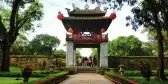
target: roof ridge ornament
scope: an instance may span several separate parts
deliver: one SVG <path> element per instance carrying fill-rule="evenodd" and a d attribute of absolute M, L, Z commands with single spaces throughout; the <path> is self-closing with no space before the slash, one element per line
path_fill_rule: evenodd
<path fill-rule="evenodd" d="M 94 9 L 96 10 L 100 10 L 101 6 L 101 4 L 98 4 L 96 8 Z"/>
<path fill-rule="evenodd" d="M 85 10 L 89 10 L 89 5 L 87 3 L 85 6 Z"/>

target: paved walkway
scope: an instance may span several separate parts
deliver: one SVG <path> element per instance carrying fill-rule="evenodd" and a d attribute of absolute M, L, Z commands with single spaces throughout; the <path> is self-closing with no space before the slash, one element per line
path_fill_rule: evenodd
<path fill-rule="evenodd" d="M 59 84 L 115 84 L 113 83 L 109 80 L 107 79 L 103 76 L 98 74 L 92 73 L 77 73 L 79 74 L 71 75 L 70 76 L 70 77 L 64 81 Z"/>

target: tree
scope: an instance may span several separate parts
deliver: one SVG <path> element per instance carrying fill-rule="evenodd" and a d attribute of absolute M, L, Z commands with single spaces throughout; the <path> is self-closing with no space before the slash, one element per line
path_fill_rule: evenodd
<path fill-rule="evenodd" d="M 77 48 L 76 53 L 76 59 L 81 58 L 82 57 L 80 52 Z"/>
<path fill-rule="evenodd" d="M 62 50 L 54 50 L 53 53 L 54 55 L 61 58 L 65 58 L 66 56 L 66 52 L 65 51 L 61 49 Z"/>
<path fill-rule="evenodd" d="M 114 9 L 120 10 L 121 10 L 121 9 L 126 1 L 128 5 L 132 6 L 137 3 L 137 0 L 80 0 L 82 1 L 89 2 L 93 4 L 96 3 L 101 5 L 105 8 L 103 9 L 111 9 L 116 10 Z"/>
<path fill-rule="evenodd" d="M 92 48 L 92 51 L 91 56 L 98 56 L 98 52 L 96 48 Z"/>
<path fill-rule="evenodd" d="M 141 5 L 137 6 L 132 9 L 132 12 L 134 15 L 133 19 L 132 17 L 131 19 L 129 15 L 126 19 L 131 22 L 131 25 L 133 25 L 133 29 L 136 30 L 139 28 L 137 27 L 142 25 L 146 27 L 144 28 L 150 28 L 150 30 L 152 30 L 156 32 L 156 36 L 158 45 L 158 54 L 159 58 L 160 68 L 159 75 L 160 73 L 160 79 L 165 80 L 166 78 L 164 74 L 164 55 L 163 50 L 164 52 L 163 43 L 163 38 L 162 31 L 163 29 L 168 30 L 168 24 L 167 26 L 168 18 L 168 10 L 167 12 L 168 6 L 168 2 L 165 1 L 167 0 L 145 0 L 141 2 Z M 128 23 L 127 25 L 129 25 Z"/>
<path fill-rule="evenodd" d="M 108 48 L 109 52 L 108 50 L 110 56 L 140 56 L 144 55 L 141 53 L 143 52 L 141 47 L 142 45 L 142 43 L 139 39 L 132 35 L 131 35 L 127 37 L 125 36 L 121 36 L 116 39 L 109 42 L 109 50 Z"/>
<path fill-rule="evenodd" d="M 26 37 L 25 35 L 21 34 L 17 37 L 16 41 L 12 44 L 10 51 L 10 55 L 27 55 L 27 47 L 26 49 L 27 45 L 28 47 L 29 41 Z"/>
<path fill-rule="evenodd" d="M 34 53 L 35 55 L 35 53 L 39 55 L 51 55 L 53 50 L 57 50 L 55 49 L 59 46 L 60 42 L 60 39 L 59 41 L 58 37 L 53 36 L 46 34 L 39 34 L 41 35 L 36 35 L 36 36 L 31 42 L 30 40 L 30 44 L 29 47 L 30 45 Z"/>
<path fill-rule="evenodd" d="M 42 8 L 43 10 L 43 5 L 38 2 L 39 1 L 31 2 L 29 6 L 30 7 L 25 8 L 24 5 L 28 3 L 21 0 L 13 0 L 11 3 L 11 12 L 10 9 L 8 13 L 5 12 L 7 11 L 0 10 L 0 12 L 4 13 L 9 14 L 9 16 L 8 18 L 3 18 L 4 16 L 2 15 L 0 15 L 0 28 L 1 32 L 4 31 L 3 33 L 4 36 L 0 43 L 1 43 L 0 45 L 2 46 L 1 49 L 2 56 L 0 61 L 2 66 L 0 67 L 0 71 L 9 71 L 9 65 L 10 67 L 9 60 L 9 55 L 10 49 L 12 45 L 15 41 L 21 30 L 22 31 L 27 31 L 32 30 L 34 29 L 33 25 L 34 26 L 32 22 L 36 21 L 41 20 L 41 19 L 43 15 Z M 12 1 L 10 0 L 5 0 L 8 1 Z M 6 17 L 7 17 L 7 15 L 5 16 Z"/>
<path fill-rule="evenodd" d="M 143 42 L 142 44 L 142 48 L 141 46 L 143 53 L 141 53 L 145 55 L 143 56 L 156 56 L 156 52 L 155 52 L 157 47 L 156 47 L 155 43 L 149 42 Z"/>

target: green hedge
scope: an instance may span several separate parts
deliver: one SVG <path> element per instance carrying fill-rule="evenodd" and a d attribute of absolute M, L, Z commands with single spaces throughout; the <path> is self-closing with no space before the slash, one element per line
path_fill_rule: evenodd
<path fill-rule="evenodd" d="M 36 81 L 30 81 L 29 84 L 56 84 L 65 79 L 66 78 L 67 78 L 69 72 L 67 71 L 64 71 L 54 74 L 48 76 L 40 79 Z"/>
<path fill-rule="evenodd" d="M 70 75 L 72 75 L 76 73 L 76 72 L 75 68 L 65 68 L 64 70 L 68 71 Z"/>
<path fill-rule="evenodd" d="M 0 77 L 22 77 L 22 74 L 19 72 L 0 72 Z M 31 77 L 44 77 L 48 75 L 48 72 L 33 72 Z"/>
<path fill-rule="evenodd" d="M 135 81 L 139 82 L 141 84 L 168 84 L 168 80 L 165 81 L 152 79 L 149 81 L 144 80 L 142 76 L 136 76 L 138 75 L 134 76 L 133 75 L 131 76 L 132 75 L 127 76 L 123 75 L 125 76 L 122 76 L 124 78 Z M 120 76 L 122 75 L 118 74 L 120 73 L 110 72 L 108 73 L 114 74 Z M 127 83 L 123 83 L 121 84 L 125 84 Z M 154 73 L 156 73 L 155 70 Z M 133 71 L 128 71 L 131 72 Z M 139 71 L 134 71 L 137 72 Z M 167 73 L 167 72 L 166 71 L 166 73 Z M 137 78 L 138 77 L 140 78 Z"/>
<path fill-rule="evenodd" d="M 108 68 L 98 68 L 96 72 L 99 74 L 104 75 L 105 71 L 110 71 L 110 69 Z"/>
<path fill-rule="evenodd" d="M 139 71 L 126 71 L 124 74 L 124 76 L 142 76 Z M 158 74 L 154 71 L 152 71 L 152 76 L 156 76 Z M 165 76 L 168 76 L 168 72 L 165 72 Z"/>
<path fill-rule="evenodd" d="M 115 74 L 113 74 L 109 72 L 105 72 L 105 76 L 106 76 L 121 83 L 122 84 L 138 84 L 140 83 L 130 80 L 126 79 L 122 77 Z"/>

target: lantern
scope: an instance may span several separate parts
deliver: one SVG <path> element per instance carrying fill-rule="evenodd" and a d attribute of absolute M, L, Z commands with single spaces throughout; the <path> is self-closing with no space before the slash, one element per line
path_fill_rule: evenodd
<path fill-rule="evenodd" d="M 73 31 L 71 27 L 70 29 L 69 27 L 68 32 L 73 33 Z"/>
<path fill-rule="evenodd" d="M 102 37 L 99 35 L 97 35 L 97 39 L 101 39 Z"/>
<path fill-rule="evenodd" d="M 105 29 L 103 27 L 101 30 L 101 33 L 104 33 L 105 31 Z"/>
<path fill-rule="evenodd" d="M 60 20 L 62 20 L 64 17 L 62 13 L 60 12 L 58 12 L 57 18 Z"/>
<path fill-rule="evenodd" d="M 116 18 L 116 14 L 114 13 L 113 12 L 110 16 L 110 19 L 114 20 Z"/>

